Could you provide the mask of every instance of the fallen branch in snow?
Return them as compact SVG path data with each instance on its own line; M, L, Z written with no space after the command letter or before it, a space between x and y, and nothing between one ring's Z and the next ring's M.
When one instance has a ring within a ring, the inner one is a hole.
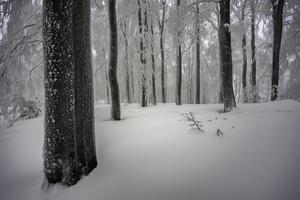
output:
M184 117L186 121L190 122L189 126L191 126L191 130L200 130L198 131L203 132L205 131L201 128L203 127L202 122L195 119L194 114L195 113L190 112L188 113L182 113L181 115Z
M223 136L224 135L222 131L219 129L218 129L216 133L218 137L219 136Z

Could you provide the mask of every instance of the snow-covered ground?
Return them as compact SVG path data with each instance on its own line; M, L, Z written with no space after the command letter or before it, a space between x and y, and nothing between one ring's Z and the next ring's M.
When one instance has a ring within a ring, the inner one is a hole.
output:
M172 104L162 104L146 108L141 108L137 105L122 105L122 112L123 120L115 122L109 120L109 105L95 105L97 150L99 165L89 176L84 178L74 186L67 188L57 184L48 190L40 189L43 179L42 166L43 118L18 122L12 128L0 128L0 200L42 200L46 199L65 200L225 200L300 200L300 103L288 100L270 103L238 105L237 109L227 114L219 113L223 105L190 105L176 106ZM198 120L203 122L204 133L190 130L189 124L180 113L193 112ZM217 128L223 132L225 136L216 136Z

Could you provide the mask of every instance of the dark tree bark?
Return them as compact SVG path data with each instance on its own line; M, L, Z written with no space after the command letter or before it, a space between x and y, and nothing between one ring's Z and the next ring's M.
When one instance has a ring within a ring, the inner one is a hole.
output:
M142 107L146 107L147 105L147 95L146 93L147 91L146 67L147 63L146 52L146 48L144 39L148 28L147 25L147 12L145 8L144 13L144 25L143 27L142 13L142 9L141 0L138 0L138 19L140 38L140 51L141 71L141 105ZM142 0L142 3L145 4L144 0ZM144 26L144 31L143 29Z
M279 68L280 52L282 36L283 20L283 14L284 0L271 0L273 7L273 27L274 31L273 40L273 49L272 74L272 86L271 101L273 101L277 99L278 95L278 90L279 72Z
M83 174L88 174L97 166L97 162L95 144L94 117L94 107L93 84L93 73L91 51L91 46L90 9L90 0L80 1L73 0L73 47L75 72L74 76L75 96L75 113L76 123L75 127L76 131L76 140L78 159Z
M219 96L219 103L223 103L223 75L224 77L223 73L222 62L223 64L222 58L221 45L222 47L221 40L221 29L220 18L220 14L218 6L216 8L217 15L218 29L218 37L219 51L219 55L220 71L219 69L220 73L220 79Z
M61 182L62 184L71 185L76 183L82 175L90 173L97 165L94 130L93 76L91 61L90 30L90 2L69 0L65 1L50 0L43 3L43 22L45 69L45 129L44 152L44 170L47 182L52 183Z
M166 103L166 91L165 74L165 67L164 50L164 39L163 41L164 33L165 18L166 0L162 0L162 7L163 5L162 12L162 17L159 23L160 32L159 30L160 36L160 46L161 64L161 83L162 99L162 103Z
M243 27L242 47L243 61L243 71L242 78L243 96L243 102L246 103L248 102L247 93L247 57L246 36L244 23L245 19L245 9L247 1L248 0L244 0L243 6L242 9L241 20Z
M124 39L125 51L124 59L125 65L125 85L126 91L127 103L132 103L131 98L130 91L130 87L129 70L128 53L128 46L127 29L127 24L125 19L121 25L121 27Z
M151 53L152 75L152 95L153 105L156 105L157 104L156 95L156 88L155 71L155 65L154 48L154 34L153 27L153 23L152 20L150 25L151 37Z
M200 104L200 31L199 12L199 6L197 3L196 8L196 72L195 76L196 84L195 90L196 88L196 98L195 102L196 104Z
M177 34L176 39L176 48L177 53L176 60L177 65L176 66L176 86L175 97L175 101L176 105L181 105L181 94L182 76L182 61L181 42L181 28L179 23L180 11L180 0L177 0L176 10L177 16L177 26L178 30L176 34Z
M231 43L231 34L229 28L230 30L230 0L223 0L219 2L220 8L220 17L221 43L220 47L222 62L223 76L222 80L223 84L223 92L224 108L224 112L228 112L232 110L232 108L236 106L235 101L233 89L232 74L232 64Z
M255 35L255 1L251 1L251 63L252 71L251 77L252 89L252 102L255 103L257 102L256 82L256 52Z
M72 0L61 1L55 0L49 0L44 2L43 7L43 22L45 69L45 122L44 153L43 152L44 162L44 171L46 179L49 183L61 182L68 185L75 184L79 179L81 175L78 171L78 166L76 145L75 138L75 112L74 97L75 93L74 88L74 72L73 49L72 16Z
M110 28L110 52L109 69L108 73L110 86L111 102L111 119L114 120L120 120L120 105L119 88L117 78L117 71L118 49L118 34L117 30L116 11L116 7L115 0L109 0L108 3L109 26Z

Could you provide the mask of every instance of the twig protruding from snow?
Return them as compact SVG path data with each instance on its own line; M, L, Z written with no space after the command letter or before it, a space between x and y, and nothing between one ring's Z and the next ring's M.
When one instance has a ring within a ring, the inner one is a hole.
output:
M216 133L218 137L219 136L223 136L224 135L222 131L219 129L218 129Z
M190 112L188 113L184 113L180 114L185 118L186 121L190 122L189 126L191 126L191 130L199 130L200 132L204 132L204 130L202 128L203 126L201 121L196 120L195 115L194 117L194 113Z

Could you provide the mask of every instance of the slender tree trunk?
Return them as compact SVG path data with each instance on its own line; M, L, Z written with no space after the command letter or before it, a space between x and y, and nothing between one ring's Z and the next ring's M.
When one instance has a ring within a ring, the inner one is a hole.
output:
M176 105L181 105L181 94L182 76L182 60L181 43L181 29L179 21L180 15L180 0L177 0L176 13L177 11L177 30L178 28L176 35L177 33L176 41L177 51L177 55L176 60L177 58L176 64L177 62L176 71L176 86L175 101Z
M223 103L223 79L224 73L223 75L223 70L222 66L223 67L222 63L223 63L222 59L222 55L221 48L222 47L221 40L221 32L220 15L219 9L216 5L217 16L218 28L218 36L219 52L219 58L220 68L219 72L220 76L220 80L219 95L219 103Z
M105 67L105 72L106 86L106 92L107 104L110 104L110 95L109 91L110 87L109 89L109 83L108 74L107 67Z
M119 88L117 78L117 71L118 49L118 34L117 30L116 11L116 7L115 0L109 0L108 3L109 27L110 25L110 52L109 69L108 73L110 86L111 102L111 116L112 120L120 120L120 105Z
M140 52L141 70L141 105L142 107L146 107L147 105L147 98L146 94L147 88L146 83L147 85L146 73L146 69L147 61L146 54L145 49L146 51L145 43L144 38L145 40L145 33L147 28L144 26L145 27L143 31L142 11L142 9L141 0L139 0L138 1L138 19L140 38ZM148 24L147 23L147 12L145 9L144 14L144 25ZM142 2L143 4L145 3L143 2Z
M79 179L81 175L78 169L77 154L75 138L75 130L74 79L73 44L72 21L72 0L58 2L54 0L49 0L44 2L43 7L43 22L45 73L45 122L44 153L43 152L44 162L44 171L46 179L49 183L61 182L68 185L75 184ZM58 30L57 26L61 27Z
M109 90L110 90L109 86L108 71L108 65L105 65L104 71L105 71L106 88L106 94L107 104L110 104L110 97ZM102 50L103 52L103 57L106 63L106 54L104 46Z
M243 72L242 77L243 95L243 102L246 103L248 102L247 93L247 56L246 37L244 21L245 21L245 9L247 1L248 0L244 0L243 6L242 9L242 13L241 20L243 27L242 47L243 59Z
M220 47L222 60L223 78L223 92L224 108L224 112L228 112L232 110L232 108L236 106L235 101L233 89L232 74L232 64L231 43L231 34L229 28L230 30L230 0L224 0L219 3L220 7L220 17L221 39L221 45Z
M251 1L251 54L252 76L251 80L252 84L252 102L255 103L257 102L257 98L256 83L256 53L255 36L255 1Z
M130 73L131 87L131 92L132 96L131 94L132 100L134 103L135 101L135 96L134 81L134 76L133 69L132 58L132 54L130 54L131 56L130 69Z
M124 39L125 51L124 59L125 65L125 77L126 91L127 103L131 103L130 88L129 71L128 54L128 45L127 30L127 26L126 19L121 26L123 34Z
M280 52L282 36L283 20L283 14L284 0L270 0L272 1L273 9L273 27L274 31L273 42L273 58L272 67L273 71L272 72L272 86L271 101L273 101L277 99L278 95L278 90L279 72L279 68Z
M162 103L166 103L166 93L165 76L165 72L164 49L164 43L163 39L164 31L165 18L166 0L162 0L163 9L162 12L162 17L160 23L160 45L161 63L161 81L162 99Z
M196 75L195 73L196 79L195 77L196 83L196 99L195 103L198 104L200 104L200 33L199 14L199 6L197 3L196 8L196 41Z
M150 30L151 28L151 54L152 70L152 95L153 105L156 105L157 104L156 93L156 88L155 71L155 65L154 48L154 34L153 27L153 23L151 20Z

